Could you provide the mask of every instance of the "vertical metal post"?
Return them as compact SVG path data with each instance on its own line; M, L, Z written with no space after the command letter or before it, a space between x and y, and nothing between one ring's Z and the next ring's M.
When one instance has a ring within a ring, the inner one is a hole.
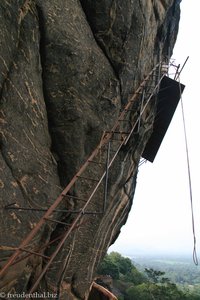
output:
M159 89L159 82L161 77L161 73L162 63L161 61L157 71L158 77L157 76L158 79L156 83L154 84L157 85L156 95L158 93Z
M107 199L108 185L108 181L109 169L110 153L110 140L108 143L107 154L106 163L105 178L104 193L104 199L103 208L103 212L105 212L107 204Z
M142 93L142 102L141 103L139 115L138 124L137 132L136 133L138 134L140 129L141 121L142 114L141 113L143 109L143 106L145 98L145 87Z

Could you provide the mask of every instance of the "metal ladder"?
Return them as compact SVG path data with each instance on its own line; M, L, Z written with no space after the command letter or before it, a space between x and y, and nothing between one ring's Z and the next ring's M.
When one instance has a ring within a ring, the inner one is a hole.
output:
M101 141L69 183L49 208L40 210L45 211L44 214L35 226L16 249L0 271L0 277L6 272L9 267L26 258L31 255L39 256L43 258L47 261L42 270L39 276L31 288L29 292L30 293L34 292L41 280L59 252L62 248L66 240L74 230L80 226L80 222L84 215L91 214L103 214L106 209L107 203L108 176L109 170L116 158L122 147L127 144L129 140L140 121L142 115L153 96L157 93L161 81L163 77L159 75L159 70L162 63L158 63L141 83L122 111L121 112L117 121L111 130L104 132ZM52 222L58 224L69 225L65 232L58 238L42 246L39 251L33 251L29 249L30 243L42 227L48 222ZM91 203L94 196L101 184L104 184L104 196L102 211L89 211L88 208ZM85 197L81 198L71 195L70 192L74 186L78 181L83 183L87 181L91 181L91 187L89 193ZM130 122L129 117L132 110L133 112L133 104L139 97L143 97L142 101L143 103L137 120L132 124L128 130L124 131L124 127L127 128L127 122ZM78 200L85 202L82 208L75 211L60 209L59 208L63 201L73 197ZM101 167L104 166L103 172L97 180L84 175L88 168L94 164ZM76 214L71 224L69 224L53 218L52 217L55 212L71 213ZM46 256L40 251L56 241L57 243L55 250L50 256ZM151 86L151 92L144 97L144 89L157 77L155 85ZM5 207L5 209L38 210L40 209L22 208L24 207L18 208L12 204ZM106 157L101 162L100 157L103 150L106 154Z

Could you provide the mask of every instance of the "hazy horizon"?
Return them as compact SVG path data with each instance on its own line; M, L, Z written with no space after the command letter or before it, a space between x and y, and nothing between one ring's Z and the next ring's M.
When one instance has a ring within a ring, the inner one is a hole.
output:
M131 248L127 249L116 247L118 248L114 248L112 245L108 250L108 253L115 252L117 252L121 254L122 256L134 258L132 257L147 257L145 258L152 257L150 258L154 257L158 258L163 257L168 257L179 258L177 257L191 259L192 262L193 260L193 253L188 251L182 252L176 251L178 252L172 251L156 251L153 249L149 250L147 249Z

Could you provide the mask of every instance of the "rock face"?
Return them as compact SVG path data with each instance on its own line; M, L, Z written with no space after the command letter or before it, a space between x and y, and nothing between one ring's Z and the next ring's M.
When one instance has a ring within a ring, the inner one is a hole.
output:
M103 131L111 129L122 109L140 82L157 62L171 56L177 34L180 11L180 0L157 0L153 1L135 0L122 1L118 0L56 0L0 0L0 66L0 166L1 234L0 258L1 256L1 267L42 216L42 211L4 210L4 206L14 202L16 207L41 208L48 208L84 162L100 141ZM63 299L87 299L96 268L110 245L116 238L130 211L135 188L138 163L151 131L155 108L153 104L142 121L139 133L131 141L128 146L123 148L110 173L108 205L104 214L88 216L84 225L75 230L42 280L38 288L39 292L50 291L57 292L59 281L59 273L65 261L67 265L62 286ZM37 277L44 263L44 258L33 255L12 265L1 279L0 285L1 291L16 293L28 291ZM64 226L49 224L33 239L32 250L36 250L50 240L54 239L65 230ZM95 198L91 209L101 209L103 199L100 191ZM83 203L72 200L64 206L71 209L79 209ZM57 218L66 222L72 222L74 214L63 215L58 214ZM81 196L88 184L76 187L75 194ZM53 244L44 250L44 254L51 254L54 248ZM98 170L95 166L91 171L94 177L98 177Z

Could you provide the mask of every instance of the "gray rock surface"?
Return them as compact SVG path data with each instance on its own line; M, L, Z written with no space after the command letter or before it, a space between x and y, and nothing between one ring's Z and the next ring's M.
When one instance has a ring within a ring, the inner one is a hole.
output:
M48 208L98 144L104 131L111 129L124 105L140 82L158 61L164 59L172 53L177 34L180 11L178 0L157 0L153 1L135 0L79 0L44 0L0 0L0 181L1 221L0 232L0 255L1 267L42 215L39 211L4 210L4 206L14 202L19 207L40 208ZM63 299L87 299L91 283L95 275L96 268L110 245L118 236L121 226L125 223L129 213L135 188L138 163L151 131L155 105L152 105L142 121L140 131L120 153L111 170L109 181L109 193L107 209L104 214L85 217L85 224L73 232L39 286L38 291L56 291L59 279L58 275L63 264L67 259L67 266L62 287ZM41 269L44 259L32 256L11 266L0 282L1 291L24 292L28 291ZM55 238L64 231L64 227L49 224L45 226L35 238L31 246L35 251L46 242ZM90 210L101 210L103 203L103 191L101 187L91 205ZM83 205L78 200L64 203L64 208L77 209ZM87 184L83 184L72 191L79 196L84 195L88 188ZM70 222L75 218L73 214L64 215L58 214L57 218ZM99 169L95 166L87 171L95 178L99 176ZM54 250L55 244L44 250L45 254L50 254ZM140 103L136 102L134 116Z

